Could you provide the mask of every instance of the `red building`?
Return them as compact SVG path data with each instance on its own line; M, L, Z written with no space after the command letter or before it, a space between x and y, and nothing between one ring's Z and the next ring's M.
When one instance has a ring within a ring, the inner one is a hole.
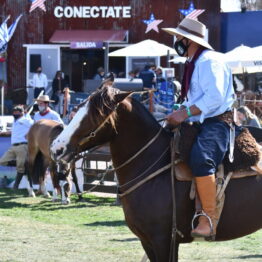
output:
M153 39L172 47L173 41L171 36L161 30L162 27L175 27L184 17L178 9L187 9L192 1L178 0L89 0L46 0L44 4L47 12L38 7L30 13L31 1L25 0L0 0L2 21L7 15L11 15L10 24L20 13L24 14L20 21L15 33L8 46L7 73L8 96L12 98L15 103L24 102L24 92L29 85L30 80L37 65L41 64L50 84L57 70L60 69L69 77L72 90L83 91L84 80L92 78L98 67L104 65L104 43L109 41L109 52L131 43L135 43L147 39ZM194 0L193 3L196 9L203 9L207 10L198 19L207 25L209 32L209 42L216 49L220 50L220 1ZM109 69L117 72L126 70L125 58L109 58ZM158 25L159 33L153 30L145 33L147 25L142 20L148 20L151 14L155 15L155 19L164 20Z

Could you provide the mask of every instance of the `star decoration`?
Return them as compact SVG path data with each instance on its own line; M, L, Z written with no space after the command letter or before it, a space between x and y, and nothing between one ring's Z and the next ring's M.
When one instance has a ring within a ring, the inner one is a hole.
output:
M31 12L37 8L39 7L41 9L46 12L46 8L44 2L47 0L29 0L32 2L29 12Z
M179 9L180 13L184 15L185 17L193 19L198 19L196 18L206 10L204 9L195 9L194 4L191 2L188 9Z
M145 33L147 33L152 30L157 31L155 32L159 32L158 25L162 22L164 21L162 20L155 20L155 18L153 14L151 14L149 20L143 20L143 21L147 26Z

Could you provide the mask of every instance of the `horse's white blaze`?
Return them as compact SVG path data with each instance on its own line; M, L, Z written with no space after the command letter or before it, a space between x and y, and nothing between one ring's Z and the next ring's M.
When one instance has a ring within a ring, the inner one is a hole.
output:
M51 146L51 150L53 154L55 154L57 150L65 149L75 131L76 131L85 115L88 113L88 103L87 101L87 105L82 106L78 111L72 120L69 124L53 142Z

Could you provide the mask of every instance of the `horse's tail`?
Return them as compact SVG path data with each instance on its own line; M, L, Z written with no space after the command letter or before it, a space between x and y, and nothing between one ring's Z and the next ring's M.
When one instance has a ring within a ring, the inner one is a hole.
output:
M35 160L33 164L32 173L32 179L34 184L39 184L40 179L43 178L44 178L46 170L47 167L45 166L44 162L44 158L43 154L39 151L37 155L36 156Z

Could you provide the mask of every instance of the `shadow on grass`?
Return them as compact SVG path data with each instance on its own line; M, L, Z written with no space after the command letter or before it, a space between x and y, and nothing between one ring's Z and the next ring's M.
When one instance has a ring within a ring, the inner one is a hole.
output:
M65 210L85 208L94 208L100 206L110 206L116 201L112 198L104 198L96 197L90 196L92 197L84 197L82 201L78 201L77 199L73 199L71 200L71 204L67 205L63 205L62 206L61 201L57 202L52 202L51 199L41 201L41 202L36 204L32 204L31 207L32 211L47 211L60 210L58 209Z
M95 227L101 226L112 227L127 226L126 225L125 221L121 220L116 220L118 221L110 221L100 222L96 222L87 224L83 224L86 226Z
M2 209L6 209L22 207L30 207L31 205L32 204L28 204L16 202L13 200L20 198L27 197L28 195L27 191L25 190L15 190L5 189L1 189L0 194L0 206Z
M38 210L46 211L50 211L54 210L65 209L70 210L68 209L91 208L101 206L110 206L115 204L115 198L111 198L99 197L87 195L83 197L82 201L78 201L77 197L71 197L71 204L67 205L61 205L61 201L57 202L52 202L51 199L52 198L40 200L40 202L36 203L19 203L19 201L15 201L15 199L22 198L27 198L28 194L27 190L22 190L0 189L0 207L5 209L14 208L19 208L19 207L23 208L27 207L32 209L32 211L40 211ZM36 198L41 198L40 196Z
M137 241L138 243L139 239L137 238L129 238L125 239L112 239L108 241L115 242L133 242Z
M258 258L262 258L262 255L260 255L256 254L258 255L253 255L239 256L233 259L245 259Z

